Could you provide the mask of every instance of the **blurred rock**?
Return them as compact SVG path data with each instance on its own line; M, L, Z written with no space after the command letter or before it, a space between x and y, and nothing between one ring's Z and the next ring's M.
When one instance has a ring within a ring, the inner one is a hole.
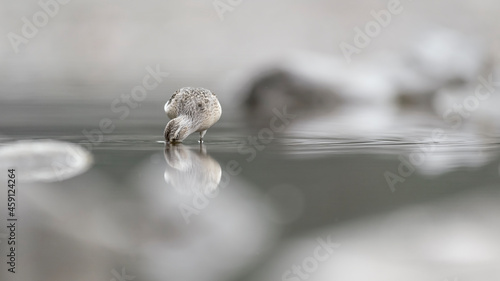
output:
M61 141L49 140L28 140L9 143L3 143L0 147L0 167L4 169L14 168L22 174L22 182L53 182L62 181L73 177L83 173L88 170L93 162L93 158L91 154L81 146L71 143Z
M500 78L499 64L478 75L475 80L468 83L465 87L458 88L446 88L439 90L433 103L433 106L436 112L446 123L447 127L453 130L459 130L484 135L494 136L500 132L500 125L497 121L500 117L500 112L498 109L500 106L500 94L498 89Z
M481 138L474 135L454 134L449 133L445 136L447 140L435 143L431 142L421 143L418 148L414 148L406 157L415 168L421 173L427 176L436 176L455 171L460 170L464 171L478 169L488 164L497 159L498 155L497 150L492 148L489 144L490 140Z
M278 230L261 212L263 205L260 200L263 196L252 187L223 172L221 181L224 187L220 192L180 194L177 189L164 181L165 162L156 162L164 156L160 153L155 159L150 158L139 164L134 171L126 176L125 184L111 181L96 170L70 180L49 185L37 183L23 189L19 198L23 198L22 229L20 239L26 247L22 247L23 269L18 276L23 280L43 281L48 280L109 280L114 279L113 270L119 273L124 269L127 274L141 280L232 280L254 265L271 249ZM180 156L180 161L202 161L203 157L185 148L180 148L174 152L194 157L185 159ZM168 163L179 168L183 166L174 164L174 157L170 154ZM211 158L207 160L212 164L217 162ZM3 275L5 271L0 272L0 279Z
M242 94L245 98L244 103L248 120L254 125L258 126L269 122L273 115L272 109L280 109L286 106L288 111L294 114L315 114L323 112L329 112L341 102L340 97L337 93L334 86L328 80L329 74L334 80L334 75L331 75L330 70L335 70L336 62L323 60L319 57L311 58L313 61L302 58L301 56L292 58L292 61L268 69L264 69L261 74L254 77ZM324 72L309 68L313 72L303 71L305 67L314 63L321 64L312 66L322 68ZM321 76L314 75L319 73ZM307 64L301 64L302 61Z
M194 193L188 196L178 193L175 188L165 185L161 177L163 167L146 161L138 167L132 181L136 183L148 209L148 222L139 237L149 237L140 242L139 247L141 274L148 280L178 279L183 280L232 280L241 272L260 260L270 248L276 236L276 226L269 222L260 211L262 204L260 200L263 196L256 189L224 171L222 173L220 187L217 192L203 193Z
M495 188L478 190L455 197L406 208L387 214L315 232L283 244L282 248L260 273L256 274L251 280L306 280L316 281L331 280L348 281L369 280L385 280L389 281L404 280L497 280L500 276L500 270L497 266L500 262L500 244L497 238L500 233L500 223L496 215L499 210L500 193ZM321 249L316 255L315 248L323 246L318 240L325 240L330 236L330 242L340 245L329 253Z
M394 81L398 88L398 101L403 108L414 107L431 110L434 97L437 92L444 88L461 89L471 83L477 82L477 78L487 66L487 53L478 38L467 36L457 31L439 27L420 35L415 45L407 51L402 53L401 59L393 74Z
M260 70L261 74L253 74L249 86L244 87L243 94L246 98L244 104L248 119L253 123L264 124L269 120L272 109L285 105L294 113L301 113L302 117L323 116L345 109L354 111L358 108L366 108L358 111L391 111L398 108L400 115L412 112L435 115L433 103L437 93L444 88L461 89L472 83L477 83L477 78L487 66L487 56L479 40L462 34L457 31L440 28L436 28L413 40L416 44L408 49L400 49L393 53L381 53L365 57L359 57L349 65L341 59L325 55L303 53L295 53L270 67L265 67ZM392 122L397 123L399 118L396 114Z
M21 182L18 186L18 193L19 204L17 210L17 242L18 270L15 275L8 272L6 263L0 264L0 280L25 280L40 281L51 280L55 281L72 280L112 280L111 270L124 265L123 261L127 260L107 247L103 247L88 232L98 232L103 229L95 229L95 225L86 221L90 214L99 206L108 203L110 199L116 200L116 195L109 191L119 187L94 169L80 176L60 182L48 183L27 183L23 181L24 174L21 169L18 176ZM1 202L6 202L6 198L2 198L3 191L0 195ZM7 253L3 252L6 243L2 243L2 255ZM1 211L0 218L5 214Z

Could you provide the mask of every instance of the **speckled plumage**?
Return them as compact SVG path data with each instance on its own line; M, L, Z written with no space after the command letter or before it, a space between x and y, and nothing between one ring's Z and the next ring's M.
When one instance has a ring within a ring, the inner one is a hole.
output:
M171 119L167 125L164 134L167 142L181 142L193 132L200 132L200 141L202 141L207 129L217 122L221 116L222 110L219 102L215 94L208 90L203 88L196 88L186 87L176 91L165 105L164 109L168 117Z

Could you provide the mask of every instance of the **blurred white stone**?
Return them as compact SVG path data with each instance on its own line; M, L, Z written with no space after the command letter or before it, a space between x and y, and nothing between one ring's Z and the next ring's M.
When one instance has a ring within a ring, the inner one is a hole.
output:
M84 256L75 256L64 251L73 247L56 249L59 257L67 256L70 261L79 261L100 280L111 280L110 270L124 266L127 272L143 280L231 280L254 265L271 249L277 234L277 226L269 221L261 211L264 207L261 202L263 195L234 176L222 171L221 189L217 191L203 192L207 189L201 186L191 193L179 192L176 187L164 182L164 173L167 165L164 160L160 164L150 160L163 157L161 151L158 156L147 158L125 177L122 185L104 178L94 171L66 182L47 185L40 184L24 191L22 196L29 207L30 221L24 213L27 225L23 226L37 236L34 220L39 220L48 234L72 243L76 247L85 247ZM51 276L51 280L67 280L86 275L74 268L69 268L64 274L57 278L53 267L40 261L40 268L33 265L34 261L30 259L30 273L36 275L39 268L44 269L44 276ZM189 158L168 158L171 165L178 167L188 167L191 165L176 165L174 161L201 161L196 153L187 148L181 148L174 153L184 154ZM34 251L38 254L48 252L51 246L42 244Z
M318 231L283 244L282 249L253 280L303 280L296 275L290 274L285 279L281 279L286 270L292 270L294 265L301 266L306 259L312 256L317 243L318 238L330 236L332 242L341 244L327 260L319 263L316 270L308 270L303 267L301 272L308 275L307 280L316 281L337 280L341 281L382 280L390 281L405 280L417 281L424 280L442 280L458 278L457 280L495 280L500 278L500 244L497 238L500 233L500 223L496 215L499 210L500 194L494 189L483 189L443 200L400 209L386 214Z
M436 81L440 81L444 84L456 81L464 81L464 82L476 80L478 75L482 70L486 61L485 51L480 41L476 38L471 36L467 36L457 31L436 26L435 29L426 33L410 52L407 63L412 64L417 68L421 75L427 76L428 78Z
M80 146L72 143L52 140L28 140L9 143L3 143L0 147L0 167L4 168L15 168L19 174L21 182L51 182L62 181L83 173L88 170L93 162L93 157L89 152Z
M465 136L457 136L450 133L448 140L440 143L426 144L421 145L426 148L426 152L419 148L413 149L409 155L416 155L416 162L423 158L422 164L414 165L420 173L429 176L435 176L462 169L477 169L486 165L498 157L496 151L489 149L487 140L472 138Z
M140 262L142 274L149 280L179 279L184 280L228 280L263 257L274 239L277 229L263 215L260 210L262 206L261 201L262 195L236 177L223 172L219 189L215 192L194 192L188 196L181 194L161 179L163 167L146 162L139 166L136 174L132 175L132 182L136 182L150 212L149 239L140 242L139 253L144 259ZM192 208L195 212L186 217L186 212ZM207 190L203 186L197 190Z

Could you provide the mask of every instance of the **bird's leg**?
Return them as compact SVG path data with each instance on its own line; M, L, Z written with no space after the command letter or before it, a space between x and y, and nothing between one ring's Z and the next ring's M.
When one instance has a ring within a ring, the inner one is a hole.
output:
M202 143L203 143L203 138L207 131L208 130L203 130L205 131L201 131L200 134L200 138L199 142Z
M200 142L200 153L201 155L205 155L207 154L205 145L204 144Z

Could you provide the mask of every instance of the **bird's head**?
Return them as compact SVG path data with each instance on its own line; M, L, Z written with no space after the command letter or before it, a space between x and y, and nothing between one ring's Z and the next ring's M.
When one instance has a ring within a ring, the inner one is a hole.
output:
M164 134L165 138L168 143L180 143L192 133L193 133L192 122L187 118L183 116L180 116L171 120L170 120L165 128Z

